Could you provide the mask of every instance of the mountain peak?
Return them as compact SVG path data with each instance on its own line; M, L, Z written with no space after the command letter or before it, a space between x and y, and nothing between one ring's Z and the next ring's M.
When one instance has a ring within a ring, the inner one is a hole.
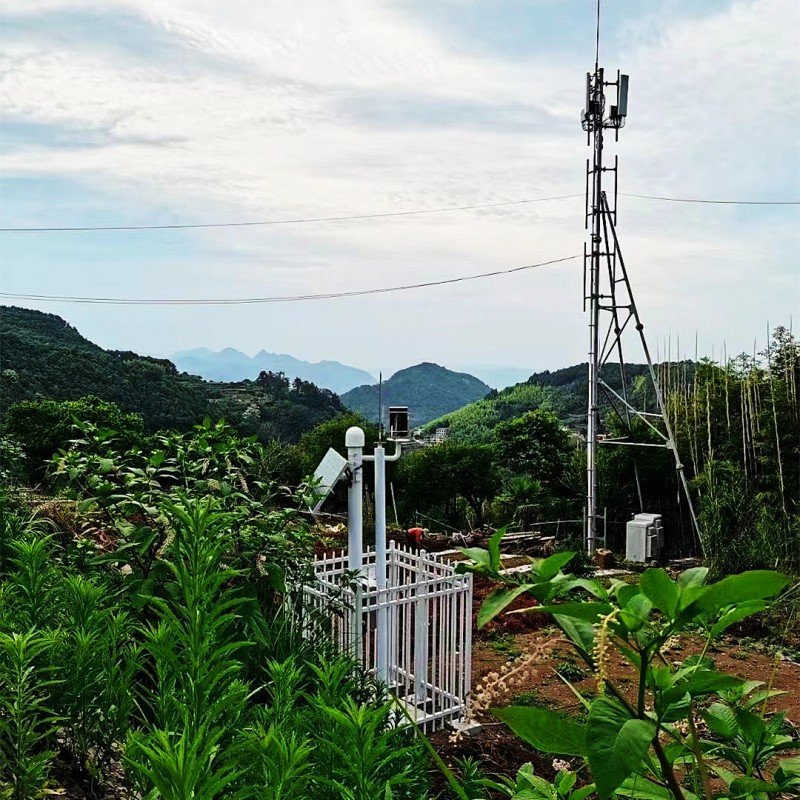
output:
M454 372L433 362L423 362L398 371L383 383L383 397L384 409L391 405L404 405L408 407L412 426L420 426L433 419L483 397L491 391L490 387L472 375ZM380 389L377 385L365 385L357 387L342 395L342 400L346 406L360 413L369 421L377 421Z

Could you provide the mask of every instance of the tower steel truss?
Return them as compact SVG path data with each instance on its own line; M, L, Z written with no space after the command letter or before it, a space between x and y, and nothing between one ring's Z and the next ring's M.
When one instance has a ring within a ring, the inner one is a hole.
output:
M666 448L672 451L681 487L687 503L695 533L697 524L686 479L664 403L664 399L644 333L644 327L638 310L617 234L617 202L618 156L614 157L613 166L604 166L604 133L613 130L616 142L627 117L628 76L617 72L616 81L604 81L604 71L596 62L594 72L586 74L586 105L582 117L582 127L587 133L587 145L592 146L592 159L587 159L585 227L589 233L584 249L584 309L589 315L589 374L587 428L587 526L586 547L590 554L597 548L599 523L604 515L598 513L597 477L597 445L628 445ZM638 333L656 400L657 412L637 409L627 392L628 383L623 354L623 335L632 327ZM625 429L625 436L610 438L601 435L599 408L602 397ZM632 421L641 420L654 434L655 442L637 442L632 439ZM608 374L607 366L615 366L619 369L620 391L613 389L602 376ZM603 179L606 172L613 173L613 205L603 187ZM616 87L616 104L606 108L606 87ZM637 469L635 474L640 503L642 498Z

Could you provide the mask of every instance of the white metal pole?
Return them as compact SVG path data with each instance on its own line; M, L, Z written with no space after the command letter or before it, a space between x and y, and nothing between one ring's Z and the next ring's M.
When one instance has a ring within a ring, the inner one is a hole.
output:
M396 441L394 455L386 456L383 444L376 445L372 459L375 465L375 526L376 580L378 599L378 607L376 623L377 631L377 643L376 664L377 676L388 684L389 674L389 642L390 632L386 604L387 574L387 564L386 505L386 472L385 465L387 461L396 461L401 457L402 447L400 443Z
M348 569L357 572L353 616L352 634L354 655L359 662L363 659L362 636L362 615L363 543L362 525L363 521L363 477L362 460L365 441L364 431L358 427L350 427L345 433L345 444L348 454L348 463L350 471L350 484L348 492Z
M400 596L397 561L398 561L398 551L395 541L389 541L388 554L390 568L388 578L388 582L392 587L391 597L395 600L387 610L387 630L386 639L388 647L388 656L389 674L396 687L400 679L398 670L399 638L399 601Z
M387 576L386 531L385 452L383 445L379 444L374 450L375 486L375 548L376 582L378 606L376 624L377 636L376 671L379 680L388 683L388 641L386 597L385 593Z
M381 445L377 445L374 450L375 486L375 537L376 559L376 579L379 589L383 589L386 579L386 493L385 470L385 448Z
M427 587L426 581L427 577L426 565L427 555L425 549L420 549L415 566L416 599L414 615L415 619L414 658L415 693L417 706L424 703L428 695L427 680L428 654L428 614ZM424 714L424 704L420 712Z

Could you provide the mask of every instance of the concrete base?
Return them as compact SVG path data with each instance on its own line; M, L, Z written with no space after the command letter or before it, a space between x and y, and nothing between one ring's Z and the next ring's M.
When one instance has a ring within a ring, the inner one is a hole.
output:
M466 721L454 721L449 723L449 726L455 735L475 737L482 732L482 726L479 722L472 720Z

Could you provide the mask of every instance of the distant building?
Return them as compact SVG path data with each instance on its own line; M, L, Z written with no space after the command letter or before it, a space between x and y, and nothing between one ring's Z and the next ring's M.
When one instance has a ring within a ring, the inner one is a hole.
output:
M415 445L423 447L431 446L441 444L445 442L449 439L450 429L446 427L438 427L434 432L426 434L423 428L417 428L412 432L413 438L412 440Z

